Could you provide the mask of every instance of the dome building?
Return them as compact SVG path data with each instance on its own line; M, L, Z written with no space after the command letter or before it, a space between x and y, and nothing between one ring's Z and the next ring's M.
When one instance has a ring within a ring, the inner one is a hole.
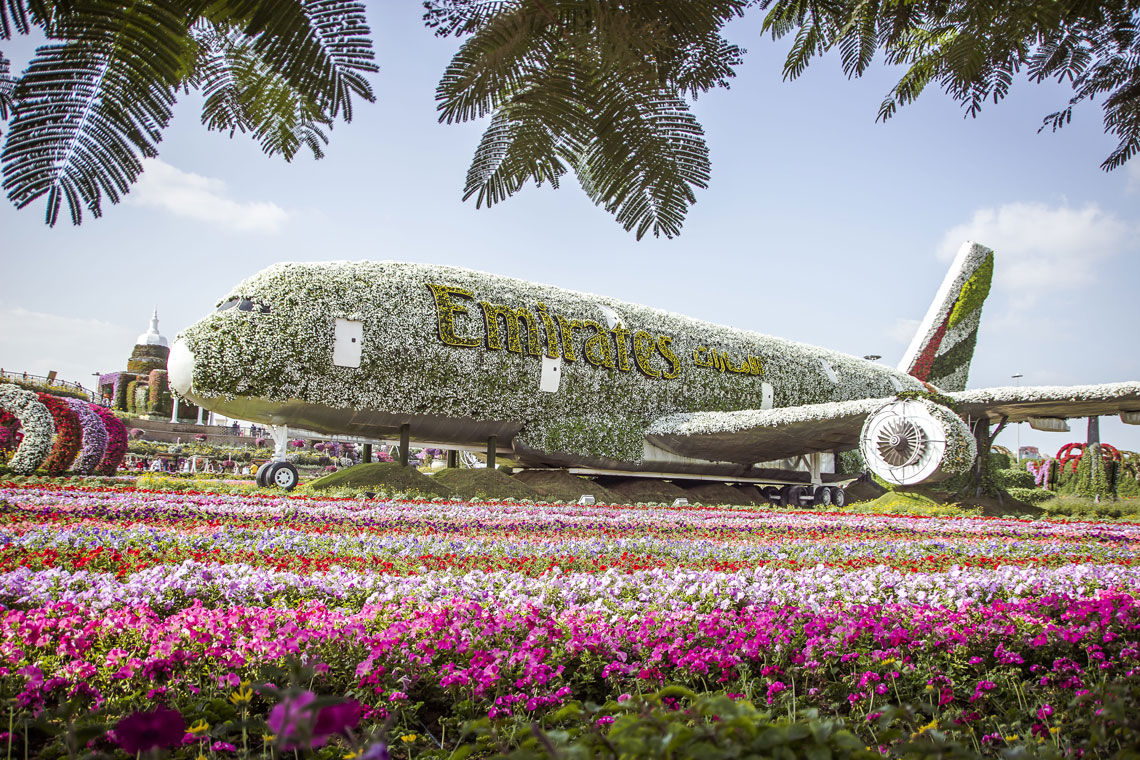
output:
M172 402L166 368L170 349L168 339L159 332L159 320L156 306L153 312L147 330L139 335L127 363L126 370L102 375L99 379L99 396L101 401L117 410L145 417L165 418L171 416ZM192 418L197 412L197 408L187 404L176 410L179 417Z

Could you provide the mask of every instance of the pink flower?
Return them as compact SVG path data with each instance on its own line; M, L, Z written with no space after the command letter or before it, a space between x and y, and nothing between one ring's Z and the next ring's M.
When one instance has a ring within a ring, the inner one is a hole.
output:
M159 705L155 710L147 712L135 712L119 721L115 727L115 734L120 747L130 755L148 751L155 748L171 747L179 744L185 732L186 724L180 712Z

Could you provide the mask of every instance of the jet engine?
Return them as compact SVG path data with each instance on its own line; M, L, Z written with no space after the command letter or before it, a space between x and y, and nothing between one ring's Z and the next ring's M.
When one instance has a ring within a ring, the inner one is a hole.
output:
M897 399L882 407L866 419L861 433L860 450L870 470L884 480L897 485L912 485L943 480L966 471L973 465L977 452L976 443L964 421L950 409L926 399Z

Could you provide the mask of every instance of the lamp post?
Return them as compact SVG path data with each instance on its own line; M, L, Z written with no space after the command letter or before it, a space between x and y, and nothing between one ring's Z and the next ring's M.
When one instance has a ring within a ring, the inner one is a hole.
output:
M99 372L93 372L92 374L95 379L93 383L92 397L92 401L96 403L101 403L101 398L100 394L101 390L99 384L99 378L102 374Z
M1017 422L1017 444L1016 461L1019 466L1020 463L1020 456L1021 452L1020 439L1021 422ZM1016 387L1020 387L1020 380L1024 375L1021 373L1016 373L1011 376L1015 381Z

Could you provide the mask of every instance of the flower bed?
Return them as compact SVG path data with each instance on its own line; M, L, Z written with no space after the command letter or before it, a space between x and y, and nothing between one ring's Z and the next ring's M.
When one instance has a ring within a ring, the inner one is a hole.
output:
M507 725L553 722L571 702L613 704L592 720L604 726L627 697L674 685L749 701L778 718L799 719L809 709L845 722L864 744L890 754L907 742L955 741L963 752L997 756L1011 748L1110 757L1117 747L1093 743L1094 732L1119 728L1103 711L1116 687L1140 680L1140 524L779 512L728 508L388 502L53 486L0 484L0 689L15 702L16 739L61 748L68 709L81 708L115 731L95 734L95 748L125 755L139 735L169 736L173 756L315 752L331 758L380 746L371 732L387 723L394 756L448 756L468 719ZM900 739L881 726L903 706L922 721Z

